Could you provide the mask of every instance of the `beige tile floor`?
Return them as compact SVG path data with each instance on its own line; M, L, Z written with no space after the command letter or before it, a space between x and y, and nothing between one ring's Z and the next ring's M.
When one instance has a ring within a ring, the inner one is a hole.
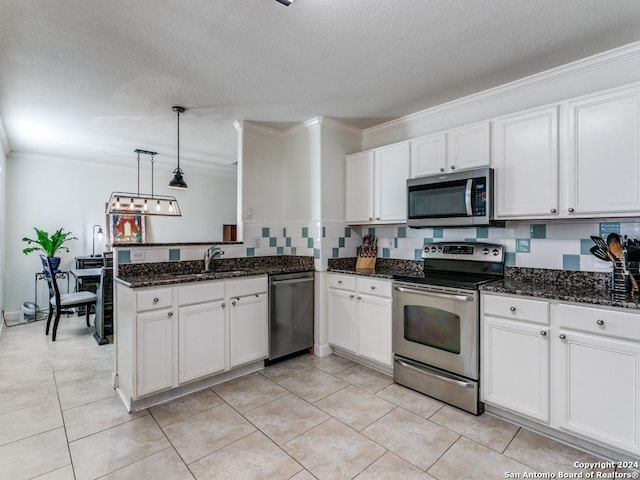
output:
M97 346L81 318L64 318L54 343L44 336L44 323L38 322L5 329L0 339L0 479L86 480L91 479L179 480L184 479L403 479L505 479L508 472L574 472L573 463L598 460L586 454L486 414L476 417L393 383L389 377L334 355L323 358L306 355L271 366L264 370L135 414L128 414L115 391L110 386L115 346Z

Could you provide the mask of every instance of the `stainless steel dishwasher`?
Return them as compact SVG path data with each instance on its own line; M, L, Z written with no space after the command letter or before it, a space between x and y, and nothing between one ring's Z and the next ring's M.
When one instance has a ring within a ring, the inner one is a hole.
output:
M312 348L313 344L314 296L314 271L283 274L269 275L269 352L268 363Z

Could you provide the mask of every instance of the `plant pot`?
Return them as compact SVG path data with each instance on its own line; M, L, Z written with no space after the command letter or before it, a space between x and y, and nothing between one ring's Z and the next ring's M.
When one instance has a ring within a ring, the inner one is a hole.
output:
M54 274L60 272L59 267L61 262L61 258L59 257L49 257L52 270Z

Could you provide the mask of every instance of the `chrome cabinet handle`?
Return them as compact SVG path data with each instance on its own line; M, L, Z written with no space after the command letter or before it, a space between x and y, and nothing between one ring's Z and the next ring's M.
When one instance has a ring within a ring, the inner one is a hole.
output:
M596 321L597 325L603 326L605 322L603 321L605 320L599 319Z
M342 280L337 280L339 281L336 283L341 284L344 282Z
M563 340L566 339L566 335L565 334L561 334L560 333L559 338Z
M515 312L516 311L516 307L515 306L511 306L510 309L511 312Z
M442 166L440 169L440 172L444 172L445 170L444 166L443 168Z
M370 222L373 218L371 217L369 217Z
M159 298L158 297L154 297L156 298L153 298L153 303L155 304L159 302Z
M575 211L574 208L568 208L568 212L571 213L573 213Z
M371 290L375 290L377 288L373 285L369 288L371 288Z
M363 298L359 296L358 295L357 300L361 300Z
M222 308L224 309L226 307L226 303L223 302L221 305Z
M238 303L236 302L238 301L234 300L231 302L233 307L234 306Z
M557 214L557 210L556 208L552 208L550 211L550 212L555 214L556 212Z
M547 331L543 330L541 330L540 333L541 336L545 336L547 335Z
M351 299L352 299L356 296L352 294L348 297Z
M451 165L450 168L451 170L455 170L456 167L453 165Z
M173 312L171 311L169 311L167 315L168 317L172 317L173 316Z

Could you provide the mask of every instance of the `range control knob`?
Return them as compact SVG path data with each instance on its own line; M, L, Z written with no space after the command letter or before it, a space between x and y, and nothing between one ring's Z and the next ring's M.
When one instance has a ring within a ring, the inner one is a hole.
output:
M482 252L484 255L488 255L489 253L489 249L485 247L482 251Z
M498 256L500 252L497 248L494 248L492 251L493 256Z
M431 252L435 252L434 253L436 252L436 247L431 247Z
M438 249L438 252L442 252L442 247L438 247L437 251Z

